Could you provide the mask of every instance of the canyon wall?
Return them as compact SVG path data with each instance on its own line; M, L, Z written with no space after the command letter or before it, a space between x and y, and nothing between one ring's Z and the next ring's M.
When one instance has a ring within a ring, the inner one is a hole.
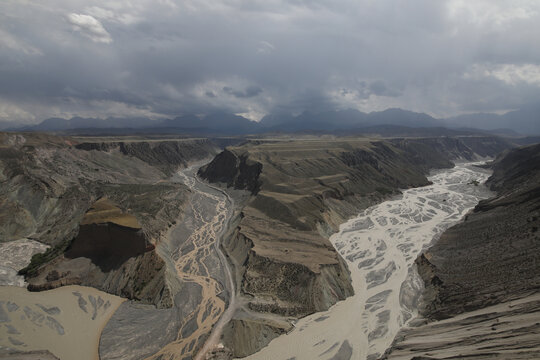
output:
M493 174L486 184L497 193L497 196L480 202L471 214L461 223L447 230L435 244L417 261L420 271L427 283L427 291L430 295L424 313L429 318L440 319L524 296L540 289L540 235L537 230L540 225L540 145L515 149L498 157L493 164Z
M498 194L490 199L481 201L463 222L447 230L436 243L416 260L418 271L425 283L424 304L420 312L427 321L420 321L414 326L403 331L397 338L387 358L395 359L425 356L429 353L434 359L455 356L478 359L489 358L516 359L540 357L540 301L538 294L540 286L540 175L540 144L506 151L492 163L493 174L486 184Z

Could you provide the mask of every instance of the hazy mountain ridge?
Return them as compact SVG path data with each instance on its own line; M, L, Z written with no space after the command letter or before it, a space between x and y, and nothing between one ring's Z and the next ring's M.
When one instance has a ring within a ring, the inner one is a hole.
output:
M306 111L296 116L289 114L268 114L258 122L250 120L242 116L223 112L217 112L204 115L188 114L171 119L155 120L144 118L112 117L105 119L74 117L70 119L49 118L36 125L16 126L16 123L6 122L0 123L0 129L23 131L51 131L66 132L85 129L131 129L140 132L239 134L250 134L270 132L336 132L353 130L357 132L368 132L377 127L389 125L410 128L448 129L472 133L484 132L505 135L540 134L540 108L528 107L501 115L488 113L467 114L445 119L437 119L427 114L395 108L391 108L381 111L366 113L353 109L318 112Z
M488 130L493 130L507 128L523 134L540 134L540 106L536 105L537 106L529 106L500 115L491 113L480 113L466 114L445 119L444 122L446 126L460 126L480 128Z

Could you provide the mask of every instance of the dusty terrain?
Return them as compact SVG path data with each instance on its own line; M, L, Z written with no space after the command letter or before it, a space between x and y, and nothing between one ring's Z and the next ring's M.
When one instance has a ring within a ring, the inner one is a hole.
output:
M161 359L188 359L197 356L203 358L204 352L211 350L217 344L210 335L211 331L216 335L220 323L226 323L226 310L231 304L232 287L225 260L220 251L220 239L230 218L233 207L231 200L221 190L211 187L197 179L195 174L200 164L179 171L173 180L184 184L190 189L189 204L182 217L156 249L166 264L166 276L175 303L171 309L156 309L138 304L124 303L113 316L104 331L100 345L100 354L102 359ZM142 332L140 324L148 324ZM219 341L219 334L214 336ZM206 349L201 350L206 343Z
M23 272L29 281L34 277L34 290L45 289L68 284L87 284L111 293L164 307L172 307L173 300L164 277L163 262L153 250L139 255L126 253L113 264L98 257L71 251L71 257L63 255L77 236L86 236L86 242L91 242L92 232L107 228L130 232L130 221L140 229L132 229L152 245L161 241L171 227L183 214L189 192L186 186L169 180L175 169L207 157L216 152L218 147L206 139L189 139L150 141L123 141L85 142L78 139L40 134L24 134L2 133L0 137L0 178L4 183L0 190L0 222L7 225L0 227L0 241L10 241L22 238L34 239L52 246L45 254L34 257L32 262ZM100 225L87 212L97 200L105 197L129 218L127 224L108 221ZM86 221L97 223L93 225L81 223L86 215ZM71 272L73 276L61 277Z
M413 358L438 359L538 359L540 355L540 330L539 326L540 318L540 298L539 294L535 294L510 301L463 313L450 318L417 326L411 327L400 334L391 352L386 358L404 360Z
M182 186L166 182L178 166L186 166L189 161L197 161L207 157L217 151L217 147L207 140L185 140L158 142L144 142L86 143L70 138L39 134L0 133L0 179L4 185L1 189L0 219L4 225L0 229L1 242L25 238L35 238L42 242L55 246L73 237L76 233L82 216L94 201L105 195L125 209L129 208L152 240L156 240L160 233L168 229L167 223L177 219L179 213L177 209L182 203Z
M10 241L24 236L52 246L45 253L34 256L31 263L23 271L33 290L43 290L74 283L87 285L134 300L119 308L117 320L132 327L114 326L120 322L111 321L111 331L101 338L101 350L106 354L101 358L126 358L124 345L138 358L151 355L170 342L180 339L193 329L190 319L200 300L198 284L180 280L174 265L170 267L173 254L177 261L192 242L187 240L185 248L166 248L175 240L179 246L190 235L184 232L197 231L197 225L182 227L185 213L191 211L193 190L182 182L170 178L178 169L209 157L217 151L216 145L206 139L158 140L154 141L118 139L94 141L38 134L1 134L0 161L0 174L3 185L1 189L0 218L5 225L0 228L1 241ZM195 251L193 257L217 274L221 272L216 258L205 258ZM146 335L146 342L138 342L138 347L133 347L129 339L139 340ZM215 310L218 314L226 307L224 298ZM213 322L208 322L201 332L201 336L212 327ZM220 277L210 273L200 282ZM216 239L205 238L209 248ZM216 284L216 291L223 292L224 285ZM13 249L12 243L8 242L2 248ZM97 341L91 345L97 354ZM147 349L137 353L146 343ZM129 332L134 329L139 338ZM74 357L62 355L62 360ZM203 215L208 208L201 208ZM219 315L211 318L216 322ZM186 221L191 222L191 213ZM28 265L26 260L20 267Z

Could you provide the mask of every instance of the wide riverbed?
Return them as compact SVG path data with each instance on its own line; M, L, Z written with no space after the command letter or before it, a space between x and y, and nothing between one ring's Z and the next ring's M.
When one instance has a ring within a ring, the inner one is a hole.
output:
M340 226L340 231L332 236L330 240L346 261L350 269L355 295L337 304L327 311L314 314L300 320L293 331L274 340L259 353L253 355L248 359L331 359L335 360L358 359L377 359L390 345L400 328L416 314L416 304L422 285L412 266L422 249L426 247L446 229L457 222L482 199L492 195L483 184L491 173L470 164L457 164L453 169L440 170L430 176L433 185L403 191L403 195L367 209L357 217Z

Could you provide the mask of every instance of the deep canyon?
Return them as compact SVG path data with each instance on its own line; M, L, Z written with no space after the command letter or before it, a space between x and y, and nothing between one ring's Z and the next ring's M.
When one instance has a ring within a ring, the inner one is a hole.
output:
M433 356L435 349L446 349L439 358L451 356L453 343L422 344L438 325L450 328L472 312L518 300L525 304L511 315L537 314L538 263L535 250L538 245L538 146L515 149L510 140L489 136L408 138L202 139L142 139L60 137L51 135L2 133L0 137L1 247L0 280L3 285L0 300L0 358L20 354L66 358L74 351L64 339L94 334L83 357L107 359L226 359L250 356L259 359L366 359ZM73 312L92 327L78 329L64 316ZM524 338L539 327L533 323L528 331L520 327L511 333ZM482 167L470 163L499 155L494 162ZM28 337L34 330L48 335ZM497 341L481 332L484 341Z

